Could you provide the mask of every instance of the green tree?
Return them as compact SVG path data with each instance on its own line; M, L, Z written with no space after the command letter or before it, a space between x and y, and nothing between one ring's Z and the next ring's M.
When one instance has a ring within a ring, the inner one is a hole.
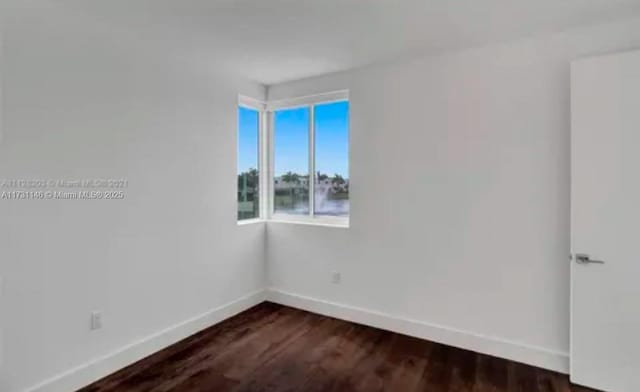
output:
M300 182L300 176L297 174L290 171L289 171L282 176L282 180L287 183L294 183L296 184Z
M254 168L250 168L248 171L240 173L238 176L238 186L241 188L245 186L250 187L257 187L259 174L258 170Z
M249 185L253 187L257 187L258 185L259 173L257 169L253 168L251 168L246 174L247 176Z
M331 182L334 186L338 186L346 184L346 182L344 178L340 175L336 173L333 177L332 176Z

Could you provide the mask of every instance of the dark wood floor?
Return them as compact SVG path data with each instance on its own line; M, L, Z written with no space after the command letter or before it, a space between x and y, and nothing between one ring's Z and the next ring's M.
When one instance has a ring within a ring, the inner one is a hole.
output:
M170 391L191 392L228 391L359 391L500 392L504 391L561 392L586 392L591 390L569 385L567 376L497 358L322 316L270 303L263 303L224 322L208 329L122 370L81 390L83 392L115 392Z

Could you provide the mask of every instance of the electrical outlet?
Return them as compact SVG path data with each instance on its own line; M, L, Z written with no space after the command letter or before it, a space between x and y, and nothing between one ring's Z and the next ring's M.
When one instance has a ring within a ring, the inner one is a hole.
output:
M102 328L103 321L102 318L102 312L98 311L95 311L91 313L91 330L97 330Z
M331 275L331 280L333 284L339 284L341 281L341 273L337 271L333 271Z

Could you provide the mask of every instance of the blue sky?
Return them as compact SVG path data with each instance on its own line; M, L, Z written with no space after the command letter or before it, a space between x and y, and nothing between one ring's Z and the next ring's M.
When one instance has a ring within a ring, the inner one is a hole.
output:
M337 173L348 179L348 121L349 105L347 101L315 105L316 157L316 170L331 176ZM277 111L274 118L275 124L274 146L275 150L275 174L278 176L290 171L300 174L306 174L308 170L308 126L310 112L309 108L304 107ZM256 111L240 107L239 112L239 158L238 167L240 172L257 167L258 135L258 115Z
M348 179L349 172L348 168L349 146L349 105L348 101L332 103L319 105L315 105L315 144L316 148L315 155L316 157L315 170L331 176L337 173Z
M259 123L258 112L255 110L242 107L239 107L238 114L238 122L239 126L238 133L238 173L245 172L252 168L258 168L258 129Z

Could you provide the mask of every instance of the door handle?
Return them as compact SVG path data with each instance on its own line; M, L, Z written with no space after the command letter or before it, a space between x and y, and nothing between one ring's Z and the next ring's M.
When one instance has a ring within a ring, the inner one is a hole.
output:
M581 264L605 264L605 262L601 260L595 260L591 259L589 255L585 254L577 254L576 253L575 258L576 263Z

